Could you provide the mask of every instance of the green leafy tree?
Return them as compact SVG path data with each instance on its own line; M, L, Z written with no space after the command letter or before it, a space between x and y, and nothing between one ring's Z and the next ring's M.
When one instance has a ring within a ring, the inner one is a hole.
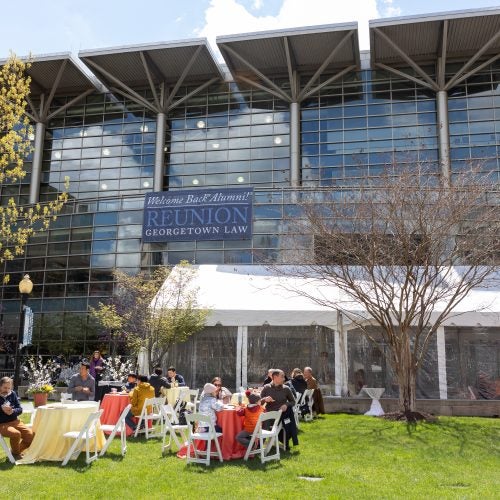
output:
M107 304L99 303L98 307L89 309L91 316L105 332L113 351L123 339L134 353L138 354L141 349L145 349L148 355L149 369L161 363L172 345L186 341L191 335L199 331L204 327L208 311L200 308L197 302L197 289L194 285L196 270L185 261L173 269L165 267L158 267L150 274L142 272L132 277L118 270L114 272L116 283L116 291Z

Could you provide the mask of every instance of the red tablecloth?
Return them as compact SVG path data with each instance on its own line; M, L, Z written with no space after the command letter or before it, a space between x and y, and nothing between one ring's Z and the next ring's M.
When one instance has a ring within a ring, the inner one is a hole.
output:
M115 393L117 394L110 393L106 393L101 403L101 409L104 410L100 420L102 424L108 424L115 425L117 422L124 408L131 402L128 394ZM126 433L128 437L134 432L127 426Z
M242 430L244 417L237 415L237 411L234 409L225 409L217 413L217 423L222 429L223 434L219 439L222 455L224 460L229 460L243 458L247 449L236 441L236 435ZM185 458L187 451L187 446L183 446L176 455L180 458ZM200 441L197 445L198 449L204 449L206 442Z

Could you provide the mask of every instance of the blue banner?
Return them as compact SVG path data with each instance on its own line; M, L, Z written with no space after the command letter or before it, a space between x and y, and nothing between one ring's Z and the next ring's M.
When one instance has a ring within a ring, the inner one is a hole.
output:
M251 239L252 235L253 188L226 188L220 189L189 190L147 193L145 199L143 227L142 237L144 242L150 242L220 240Z

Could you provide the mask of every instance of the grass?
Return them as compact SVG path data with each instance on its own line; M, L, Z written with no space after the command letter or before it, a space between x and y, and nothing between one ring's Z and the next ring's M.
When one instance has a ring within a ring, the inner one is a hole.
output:
M325 415L311 423L301 423L300 445L290 452L283 453L281 461L262 465L257 458L248 462L241 460L214 464L207 468L202 465L187 465L171 452L162 457L160 442L156 439L129 439L127 456L122 459L119 450L119 440L115 440L105 457L87 466L83 455L63 469L59 463L44 462L32 465L14 466L5 461L0 450L0 476L4 498L120 498L158 499L173 495L178 499L264 498L268 499L307 498L345 498L368 499L392 498L487 499L500 498L500 421L496 419L476 418L441 418L434 424L423 423L413 427L372 417L344 415ZM298 476L323 478L319 481L308 481Z

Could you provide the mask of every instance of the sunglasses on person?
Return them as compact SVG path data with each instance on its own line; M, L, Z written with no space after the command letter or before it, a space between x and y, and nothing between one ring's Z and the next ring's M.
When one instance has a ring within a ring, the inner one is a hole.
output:
M221 387L221 384L216 384L218 383L214 384L214 386L219 387Z

